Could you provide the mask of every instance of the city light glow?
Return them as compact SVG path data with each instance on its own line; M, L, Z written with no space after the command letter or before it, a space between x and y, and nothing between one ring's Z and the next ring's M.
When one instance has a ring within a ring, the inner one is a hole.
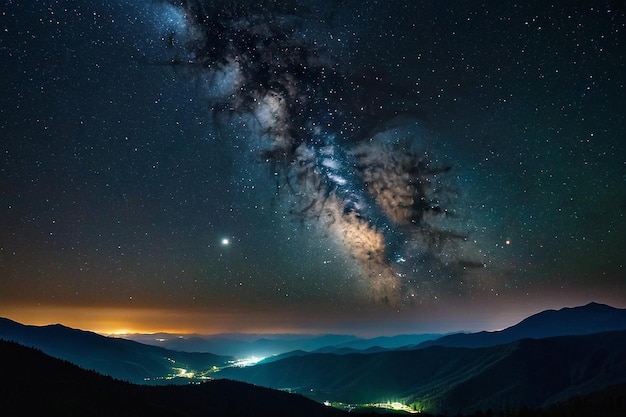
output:
M245 358L240 359L233 361L229 361L229 364L234 367L243 367L252 366L265 359L265 357L250 356Z

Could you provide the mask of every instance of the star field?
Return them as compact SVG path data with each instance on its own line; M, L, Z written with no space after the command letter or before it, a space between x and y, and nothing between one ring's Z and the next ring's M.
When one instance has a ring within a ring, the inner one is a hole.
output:
M193 331L411 331L494 327L540 309L597 301L626 307L626 280L622 250L626 242L625 57L626 11L622 2L422 2L284 1L269 2L117 1L106 3L41 0L7 2L0 15L1 90L0 231L0 314L40 322L61 321L61 311L128 312L128 327L157 330L160 315L173 317L162 325Z

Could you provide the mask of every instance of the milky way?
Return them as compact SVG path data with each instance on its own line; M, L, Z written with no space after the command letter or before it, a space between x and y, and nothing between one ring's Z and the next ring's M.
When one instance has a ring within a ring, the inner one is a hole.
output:
M429 291L431 278L455 280L463 270L483 267L479 261L462 257L457 249L467 241L467 230L460 230L446 220L455 216L455 197L459 191L454 182L454 167L442 163L428 154L419 127L419 97L411 86L402 86L373 67L367 72L353 72L342 63L342 58L307 38L306 27L315 19L307 9L287 1L248 2L244 1L171 1L171 5L186 23L166 36L170 65L181 68L200 82L209 100L213 117L225 131L227 126L246 126L253 138L248 146L254 149L258 161L268 165L267 173L276 179L276 197L288 202L288 213L326 230L360 266L361 275L367 278L369 293L376 301L394 306L431 296Z
M540 310L597 302L626 307L623 248L626 244L625 56L626 11L623 2L499 1L466 2L433 0L379 1L336 0L244 1L117 0L109 1L14 0L0 12L0 144L0 315L31 324L59 323L89 329L195 332L315 332L385 334L497 329Z

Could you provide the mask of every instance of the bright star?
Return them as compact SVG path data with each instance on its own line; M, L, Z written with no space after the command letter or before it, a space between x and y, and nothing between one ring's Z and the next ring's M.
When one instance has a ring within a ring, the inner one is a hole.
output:
M223 238L221 241L222 246L228 246L230 244L230 240L227 238Z

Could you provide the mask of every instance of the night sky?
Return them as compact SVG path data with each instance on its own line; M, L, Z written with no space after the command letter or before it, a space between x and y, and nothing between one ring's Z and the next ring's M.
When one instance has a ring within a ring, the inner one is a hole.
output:
M626 4L622 1L379 1L301 0L293 1L4 0L0 20L0 315L31 324L61 323L99 332L327 332L366 335L502 328L540 310L600 302L626 308L626 67Z

